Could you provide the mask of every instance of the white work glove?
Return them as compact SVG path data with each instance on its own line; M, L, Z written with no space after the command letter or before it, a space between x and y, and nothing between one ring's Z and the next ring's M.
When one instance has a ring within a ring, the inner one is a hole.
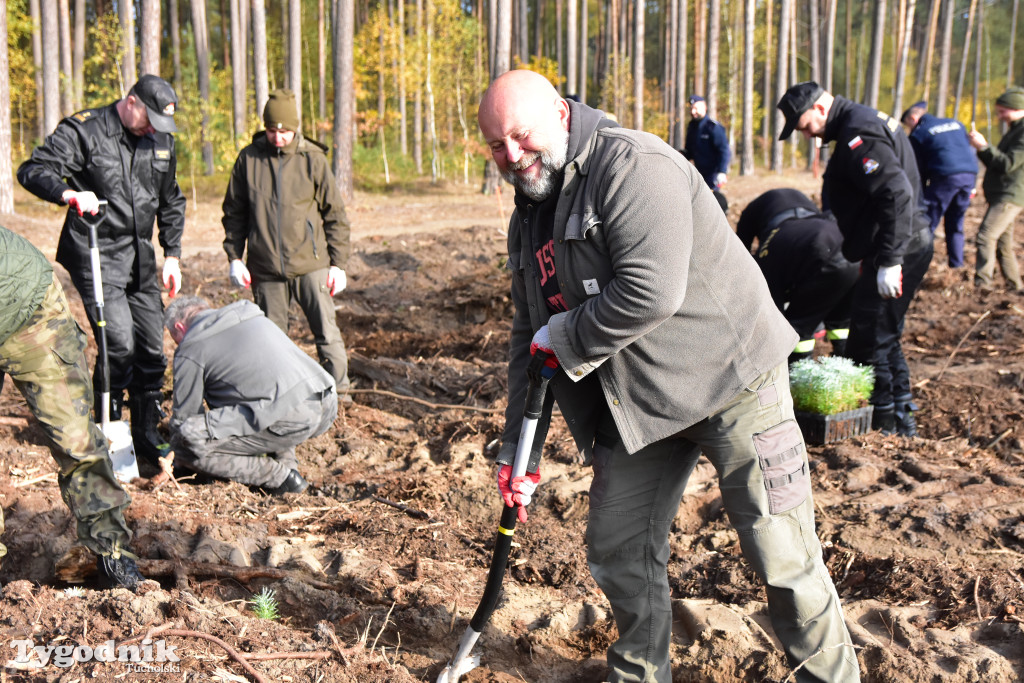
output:
M249 288L251 283L251 278L250 273L243 261L239 259L235 259L230 262L230 278L232 283L238 287Z
M723 173L718 173L715 177L716 187L720 187L724 186L727 182L727 174Z
M536 332L531 342L530 350L531 356L536 354L538 350L548 354L548 358L545 362L546 366L556 370L559 366L559 362L551 346L549 327L545 324Z
M347 285L347 277L345 271L335 266L330 266L327 277L326 284L332 297L344 290Z
M883 299L899 298L902 294L902 265L892 265L894 266L881 267L878 269L876 281L879 294Z
M79 217L87 213L93 215L97 214L99 210L99 200L95 193L88 191L80 192L69 190L63 193L62 198L69 206L76 209Z
M179 293L181 286L182 278L179 261L178 257L166 257L164 263L162 271L162 279L163 287L169 291L169 297L173 298Z

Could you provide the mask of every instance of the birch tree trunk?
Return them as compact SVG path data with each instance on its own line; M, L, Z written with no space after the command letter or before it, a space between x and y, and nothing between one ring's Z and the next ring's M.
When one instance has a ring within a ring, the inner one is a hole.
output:
M633 115L634 119L634 128L640 131L644 130L644 78L645 72L644 49L645 21L645 7L644 0L634 0L635 23L634 28L634 54L633 65L634 99Z
M210 53L205 0L191 0L191 8L196 57L198 83L200 94L201 126L200 131L200 137L204 167L204 175L212 175L214 171L213 149L212 142L209 138L210 114Z
M333 170L337 187L344 201L349 202L353 199L354 190L352 157L354 144L353 135L354 112L353 108L354 92L354 0L337 0L336 9L334 13L333 39L334 108L333 143L334 153Z
M881 65L884 48L886 5L886 0L874 0L875 8L868 76L864 103L873 108L877 108L880 87Z
M41 93L43 100L43 119L45 134L48 135L53 132L60 120L59 63L58 13L57 0L40 0L42 43L44 47L42 55L42 67L43 89Z
M774 102L779 102L788 88L787 63L789 44L789 18L794 0L781 0L779 9L778 42L776 57L776 82ZM772 138L772 152L771 169L780 174L782 174L784 143L778 139L781 134L784 124L784 117L778 113L775 117L775 128Z
M707 82L706 97L708 110L706 115L713 119L717 119L718 82L719 78L719 47L721 31L720 17L722 9L721 0L708 0L709 11L707 66Z
M141 0L140 23L140 37L141 41L140 60L141 74L147 74L160 75L160 43L161 29L160 4L159 0Z
M13 197L14 189L12 155L12 133L9 60L8 45L7 4L6 0L0 0L0 35L3 39L0 43L0 215L14 214L14 202Z
M750 175L754 173L753 127L754 93L754 57L755 47L754 42L755 28L756 0L744 0L744 35L742 88L743 96L742 131L742 150L740 164L740 175Z
M123 97L137 80L136 49L134 17L134 2L118 2L118 11L122 34L123 45L121 74L122 80L121 88Z

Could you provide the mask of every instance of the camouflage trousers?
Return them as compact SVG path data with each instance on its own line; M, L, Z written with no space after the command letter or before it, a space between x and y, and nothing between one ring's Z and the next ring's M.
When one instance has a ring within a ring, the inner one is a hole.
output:
M254 486L276 487L281 485L293 469L298 470L295 446L326 431L337 417L337 395L333 387L320 394L315 394L291 409L280 419L262 431L252 434L231 436L220 439L211 439L206 426L205 415L192 416L185 420L171 433L171 444L175 454L175 463L201 473Z
M90 418L93 402L93 389L85 356L86 336L71 314L62 288L55 276L41 304L27 323L0 346L0 371L7 373L25 398L32 412L43 428L52 454L60 469L58 481L62 499L77 519L77 531L80 542L98 555L126 553L131 536L122 512L132 500L115 478L104 434ZM0 509L0 534L4 528L2 509ZM0 543L0 557L6 554L6 548Z

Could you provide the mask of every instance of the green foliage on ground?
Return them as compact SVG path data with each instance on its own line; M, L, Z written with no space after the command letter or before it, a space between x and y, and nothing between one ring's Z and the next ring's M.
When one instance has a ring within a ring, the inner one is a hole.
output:
M796 411L828 415L855 409L864 406L871 394L874 384L874 374L870 367L857 365L848 358L829 356L816 359L803 359L792 364L790 368L790 385Z

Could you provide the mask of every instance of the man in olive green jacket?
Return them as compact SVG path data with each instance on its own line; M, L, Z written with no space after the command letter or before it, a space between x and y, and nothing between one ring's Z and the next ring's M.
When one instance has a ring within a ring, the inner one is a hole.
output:
M272 321L287 334L290 302L297 301L307 317L322 366L332 375L343 401L350 402L346 349L337 323L332 297L346 288L345 268L350 254L350 225L322 144L301 136L294 94L287 90L275 90L270 96L264 111L265 130L257 133L235 162L223 204L224 247L230 263L230 277L235 286L252 288L254 301ZM241 261L248 242L247 263Z
M977 249L975 283L977 287L988 288L992 287L996 260L1012 288L1019 292L1024 292L1024 286L1014 251L1015 243L1013 230L1014 222L1024 209L1024 88L1012 87L995 100L998 119L1009 126L997 147L992 147L981 134L973 130L968 135L970 144L978 151L978 157L986 167L982 188L989 206L976 239Z

